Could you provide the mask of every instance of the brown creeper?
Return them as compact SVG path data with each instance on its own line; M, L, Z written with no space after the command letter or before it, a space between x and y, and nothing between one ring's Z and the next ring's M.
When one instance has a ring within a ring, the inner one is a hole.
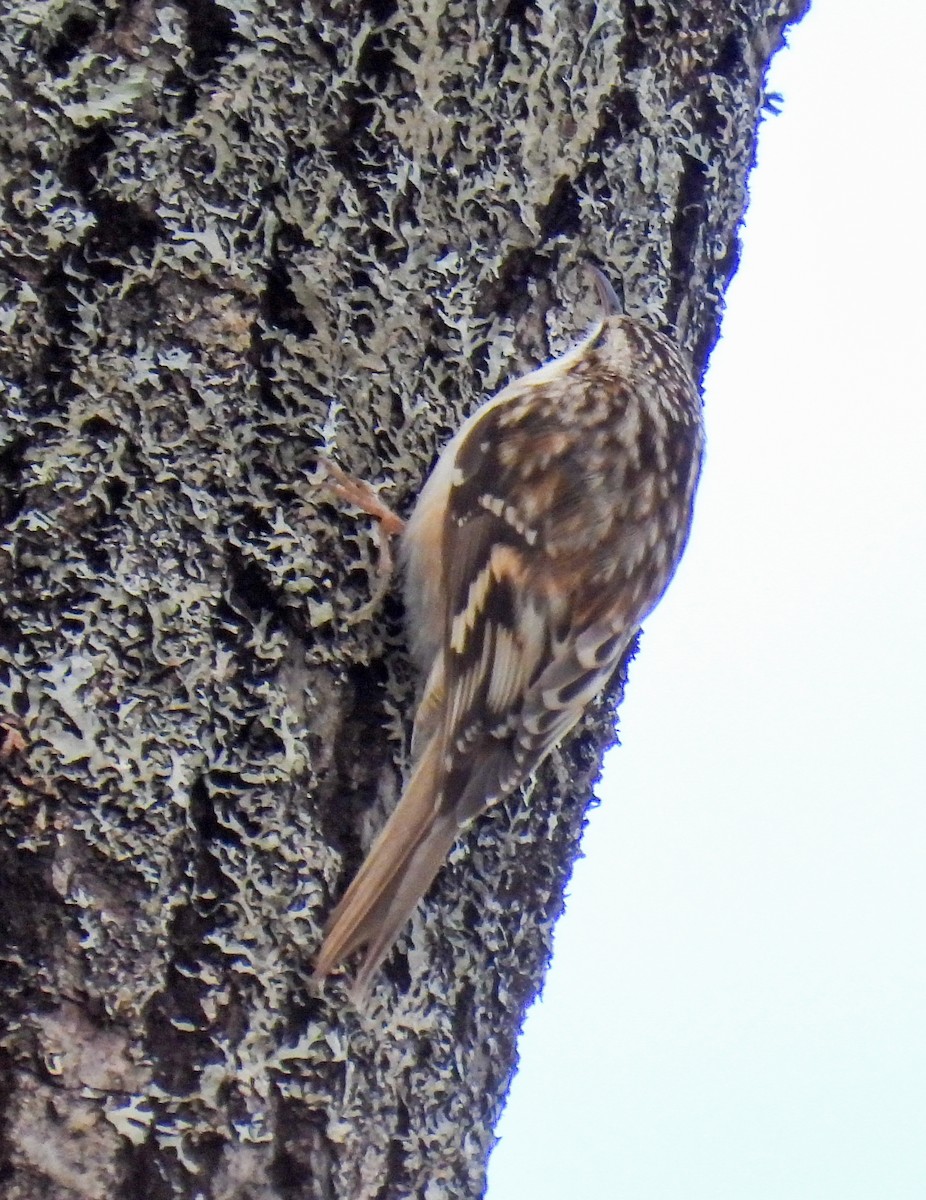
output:
M607 683L643 619L659 601L676 567L688 535L703 446L701 403L684 358L672 340L638 320L620 315L611 286L595 271L606 314L582 343L563 356L511 384L473 413L442 453L403 533L409 637L425 682L412 738L418 758L405 792L329 921L315 972L321 978L357 949L367 947L352 993L359 1000L461 830L488 806L516 788L564 737Z

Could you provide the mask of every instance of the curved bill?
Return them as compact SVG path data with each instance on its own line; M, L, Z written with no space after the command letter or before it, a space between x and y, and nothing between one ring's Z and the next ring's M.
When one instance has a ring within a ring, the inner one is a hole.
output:
M591 274L605 316L620 315L623 311L623 306L610 282L601 269L592 263L586 263L587 269Z

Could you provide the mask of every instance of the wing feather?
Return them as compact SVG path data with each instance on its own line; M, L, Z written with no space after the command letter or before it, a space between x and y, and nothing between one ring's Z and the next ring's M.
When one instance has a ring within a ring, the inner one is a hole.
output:
M543 551L546 539L538 534L536 513L496 499L520 494L505 475L521 469L511 449L512 439L498 436L497 423L504 418L504 406L495 406L473 430L467 445L479 456L469 463L463 446L457 458L447 502L443 542L443 593L446 599L444 648L439 675L448 707L436 721L445 743L447 779L441 803L472 815L519 784L574 725L613 672L634 631L604 588L590 598L585 587L581 611L574 607L574 598L562 586L562 571ZM558 488L548 509L559 518L576 503L580 488L567 471L550 470L545 478ZM421 709L434 713L436 705L426 692ZM507 456L493 459L494 447L505 443ZM493 482L497 496L487 493L487 481Z

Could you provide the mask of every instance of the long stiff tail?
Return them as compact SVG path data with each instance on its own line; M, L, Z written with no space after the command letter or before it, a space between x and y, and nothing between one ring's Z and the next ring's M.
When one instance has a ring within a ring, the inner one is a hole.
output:
M362 867L327 922L324 940L316 960L314 979L320 980L361 946L367 949L350 993L355 1004L361 1004L369 990L374 975L421 897L427 890L455 840L460 825L442 806L438 783L441 738L433 737L425 750L398 805L375 840Z

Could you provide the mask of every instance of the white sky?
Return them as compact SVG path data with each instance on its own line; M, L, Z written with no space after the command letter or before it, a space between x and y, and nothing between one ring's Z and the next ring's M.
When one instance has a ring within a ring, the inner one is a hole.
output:
M622 710L622 748L611 754L571 889L544 998L531 1012L521 1045L522 1061L490 1167L488 1200L921 1200L926 1198L926 572L926 237L925 6L918 0L817 0L773 66L769 86L784 95L784 111L763 124L742 257L706 386L708 455L688 554L661 608L648 623Z

